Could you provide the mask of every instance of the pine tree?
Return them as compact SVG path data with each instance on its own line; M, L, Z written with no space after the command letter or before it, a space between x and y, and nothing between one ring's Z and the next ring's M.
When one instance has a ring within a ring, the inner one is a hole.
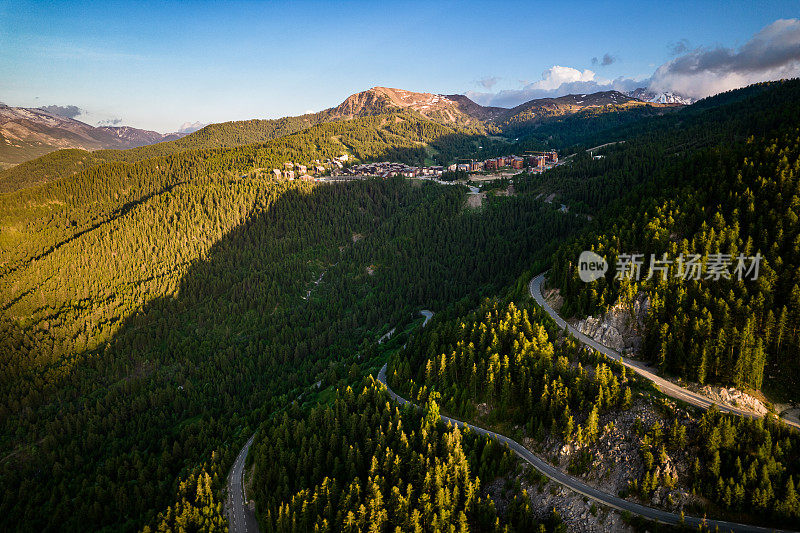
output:
M586 437L588 442L594 442L597 438L599 430L599 418L597 406L596 404L591 411L587 419L586 424Z

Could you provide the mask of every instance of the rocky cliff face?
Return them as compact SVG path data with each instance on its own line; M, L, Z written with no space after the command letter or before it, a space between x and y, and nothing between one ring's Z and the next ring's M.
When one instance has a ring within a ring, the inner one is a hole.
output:
M634 301L630 304L624 304L619 301L602 316L597 318L590 316L577 322L574 326L582 333L592 338L598 342L621 353L638 353L641 347L642 337L644 330L644 321L650 306L650 300L645 293L639 293Z
M345 118L350 118L378 114L387 111L390 106L390 102L386 95L374 89L369 90L351 95L341 104L332 110L335 115Z

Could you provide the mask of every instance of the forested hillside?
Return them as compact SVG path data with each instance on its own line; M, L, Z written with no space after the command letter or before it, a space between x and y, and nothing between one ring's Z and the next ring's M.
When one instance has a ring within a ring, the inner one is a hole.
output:
M440 152L439 147L429 147L426 154L403 159L403 153L386 153L398 156L406 162L420 164L427 159L440 164L449 164L459 157L490 157L528 150L563 149L581 143L591 143L603 133L622 124L636 123L642 119L667 113L678 108L632 101L589 106L591 102L576 104L574 96L566 97L565 103L553 102L549 99L532 101L512 110L480 106L461 95L442 96L381 88L375 88L351 96L338 106L315 113L277 119L238 121L211 124L187 136L171 141L125 150L60 150L0 172L0 193L12 191L71 175L83 169L113 161L134 162L192 152L265 144L321 124L340 122L337 130L361 130L365 124L357 119L386 115L402 116L413 121L443 126L475 142L459 140L448 150ZM615 102L602 93L597 93L598 102ZM403 100L402 94L426 101Z
M321 125L263 145L251 145L231 149L199 150L131 162L107 162L82 171L65 179L58 180L46 186L22 190L12 195L0 195L3 253L0 274L18 269L23 263L39 257L85 231L118 217L148 198L161 195L177 185L199 179L236 179L257 169L267 169L268 175L273 167L282 167L285 161L304 162L349 153L363 160L395 159L411 163L420 163L427 157L451 158L474 147L476 140L471 135L408 115L399 114L373 117L346 122ZM63 168L70 161L52 159L53 168ZM75 156L83 158L85 154L76 151ZM43 163L41 170L50 169Z
M566 470L573 474L588 474L592 468L602 475L612 472L619 456L605 457L599 452L598 439L614 433L614 424L629 416L626 412L642 413L644 405L655 397L662 420L634 424L641 457L641 472L634 469L626 493L648 504L657 488L684 485L695 497L687 514L730 513L738 520L762 523L792 524L800 515L800 505L794 484L800 477L800 434L780 423L720 414L713 410L689 420L622 367L597 353L579 349L574 340L564 338L542 310L504 300L486 301L471 312L433 323L412 339L407 348L391 359L387 374L392 387L415 399L439 398L444 412L516 436L518 442L530 437L541 453L555 442L572 450ZM673 466L687 449L691 450L685 474ZM707 503L698 505L697 496ZM620 449L619 440L612 444Z
M550 281L561 289L566 301L564 312L581 316L599 312L620 299L626 303L644 291L651 301L642 355L670 373L702 383L712 381L759 389L768 382L785 387L782 397L797 400L797 381L800 376L800 271L797 267L800 262L800 144L800 83L793 81L752 87L716 97L718 108L705 101L669 118L649 132L607 149L601 161L576 158L575 163L552 174L549 186L559 190L565 202L597 218L592 230L561 249L554 258ZM715 257L728 258L727 274L718 279L677 279L677 265L667 280L659 273L645 281L651 253L660 259L665 252L672 259L699 253L703 265ZM604 278L587 286L578 279L575 266L579 252L590 248L605 256L611 267ZM641 282L615 283L617 257L640 252L645 258ZM736 278L738 254L761 257L758 280Z
M265 424L255 454L254 484L261 522L266 532L319 531L442 531L546 531L545 524L539 524L530 512L527 497L514 498L500 516L483 486L518 469L518 459L508 450L484 437L442 425L435 400L429 399L424 411L392 405L386 393L372 383L354 390L349 387L338 392L331 405L315 407L305 416L297 409Z
M391 377L390 384L410 397L427 396L432 390L441 393L443 409L454 415L471 418L475 416L477 403L487 403L492 406L491 421L507 426L523 424L529 434L534 435L540 440L547 434L561 434L567 442L574 441L579 444L595 441L599 431L599 414L609 409L630 407L632 399L631 383L621 366L612 364L593 354L589 355L577 348L574 342L559 343L558 349L544 326L541 311L518 307L512 302L502 308L498 302L487 301L470 313L436 325L413 340L406 351L391 361L387 373ZM582 365L590 367L593 371L584 372Z
M258 169L282 168L285 161L308 164L347 153L361 160L391 160L420 165L429 160L446 164L456 158L473 153L480 144L492 144L480 128L443 125L432 121L415 112L395 111L351 120L309 124L302 117L265 121L236 122L212 125L179 140L127 150L101 150L89 153L81 150L66 150L55 152L0 173L0 192L9 192L71 176L89 176L90 180L102 175L127 173L170 174L190 168L194 173L247 172Z
M9 192L72 175L87 168L114 161L134 162L147 159L167 156L184 152L213 149L264 143L277 138L297 132L317 124L322 121L299 117L288 117L284 119L240 121L209 125L185 137L172 141L125 150L97 150L92 152L78 149L59 150L25 162L0 172L0 192Z
M157 195L159 172L148 180L126 180L126 174L109 171L105 182L90 171L43 187L18 192L54 208L60 205L43 197L50 186L54 198L86 206L86 214L53 230L28 231L42 240L38 245L27 240L17 248L17 260L4 276L4 351L2 416L4 460L1 473L5 487L2 522L36 527L133 529L150 522L175 499L173 484L180 472L201 463L216 449L227 467L249 424L285 404L292 393L327 375L346 372L366 339L372 343L383 329L406 322L422 307L442 305L507 284L556 238L563 238L583 223L579 217L566 217L531 196L493 199L482 211L463 210L464 188L432 185L416 187L402 180L372 181L326 186L269 182L261 179L165 174L174 180L187 180ZM111 192L116 179L119 190L138 182L141 200L130 206ZM76 188L94 202L80 202L66 187L87 182L94 186ZM23 208L45 209L33 200L17 203L19 218Z
M665 113L644 108L554 119L522 132L518 145L486 136L485 131L440 124L413 112L394 111L323 123L284 121L215 127L175 148L112 152L62 152L31 162L0 180L9 192L0 195L0 498L0 530L116 531L225 528L220 509L222 480L242 444L260 426L255 452L258 511L263 524L280 531L325 524L338 531L376 520L391 526L489 530L557 527L558 520L536 525L523 498L498 510L482 490L499 475L512 485L519 472L507 454L482 440L432 423L434 406L469 419L489 405L486 421L540 442L590 450L604 434L607 419L660 402L658 394L617 366L578 348L522 296L529 276L550 266L550 282L565 297L564 313L582 316L645 292L652 302L642 352L664 370L689 379L758 388L781 383L796 397L800 314L800 161L800 82L758 85ZM661 425L642 426L635 432L646 481L624 489L646 503L660 483L671 483L663 456L689 450L698 458L697 469L676 478L701 501L697 509L767 516L778 525L796 518L797 436L774 422L738 420L711 412L665 438ZM420 164L556 144L573 147L570 162L537 176L515 177L513 187L485 197L481 208L468 208L465 187L399 179L327 184L274 180L271 168L349 154L360 161L389 160ZM615 259L622 253L762 254L759 280L613 282ZM378 367L391 350L390 379L399 392L429 405L425 414L397 409L363 374ZM593 249L606 256L612 268L604 279L587 286L576 277L574 264L581 249ZM420 309L437 310L437 319L424 330L413 330ZM593 160L581 148L615 141ZM390 350L376 341L394 328L399 333ZM658 415L677 428L676 409ZM576 455L576 472L591 463ZM318 405L302 405L310 390Z

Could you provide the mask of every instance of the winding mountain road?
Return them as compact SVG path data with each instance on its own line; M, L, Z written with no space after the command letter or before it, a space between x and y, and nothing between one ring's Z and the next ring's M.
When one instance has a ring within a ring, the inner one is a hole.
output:
M254 511L249 508L246 504L243 483L243 476L245 461L249 450L254 440L255 434L253 434L241 450L229 474L227 482L227 498L225 506L229 524L229 533L259 533L259 528Z
M626 511L657 522L674 525L684 524L695 528L703 524L710 528L718 528L720 532L743 533L778 533L783 531L771 528L681 515L641 505L598 490L556 468L514 440L495 432L440 414L443 422L487 436L507 445L514 453L548 478L571 490L600 503L621 511ZM577 331L556 314L542 296L541 285L545 275L541 274L530 281L529 289L532 296L562 328L566 329L581 341L611 358L621 362L644 377L656 383L662 391L673 397L681 399L700 407L707 408L713 403L709 399L675 385L646 370L641 363L624 358L619 354ZM260 533L254 512L246 505L243 482L245 460L254 439L254 434L240 451L228 477L228 494L225 507L229 520L229 532L234 533ZM379 371L376 380L385 387L390 397L399 404L416 406L393 391L386 382L387 362ZM718 404L721 410L749 416L754 415ZM419 311L425 318L423 324L424 328L434 314L428 310Z
M621 511L626 511L657 522L674 525L684 524L693 527L703 524L712 529L718 527L720 532L745 533L765 533L782 531L776 529L709 519L688 516L682 517L677 514L641 505L598 490L569 475L564 473L534 454L516 441L498 433L461 421L440 414L443 421L463 429L467 428L479 434L485 435L507 445L514 453L527 462L548 478L580 494L600 503ZM395 393L386 382L386 375L387 363L380 370L377 377L377 381L384 385L391 398L401 405L415 405Z
M227 498L225 504L225 508L228 519L230 533L260 533L259 526L254 513L246 503L246 497L243 485L243 477L245 461L250 448L254 440L255 434L253 434L240 451L229 473L227 481ZM418 312L425 317L423 324L423 328L435 314L429 310L422 310ZM394 330L394 329L382 337L379 343L386 338L390 337ZM321 275L317 283L323 278Z
M529 292L534 299L562 329L565 329L582 343L589 346L610 358L619 362L636 373L655 384L662 393L673 398L681 400L706 410L715 404L720 411L748 417L758 417L754 413L736 408L714 400L685 388L679 386L655 374L651 368L642 362L624 357L614 350L603 345L574 328L558 315L555 311L546 301L540 288L544 280L544 272L532 279L529 285ZM783 418L784 423L800 429L800 424Z

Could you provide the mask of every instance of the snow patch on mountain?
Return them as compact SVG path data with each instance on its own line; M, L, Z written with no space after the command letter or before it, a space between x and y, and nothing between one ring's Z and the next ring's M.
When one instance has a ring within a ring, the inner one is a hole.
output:
M198 122L193 123L189 122L184 122L177 131L177 133L189 134L199 130L209 124Z
M647 102L665 104L674 104L689 105L695 102L694 99L686 96L671 92L664 92L658 93L642 87L629 92L626 94L629 96L636 99Z

